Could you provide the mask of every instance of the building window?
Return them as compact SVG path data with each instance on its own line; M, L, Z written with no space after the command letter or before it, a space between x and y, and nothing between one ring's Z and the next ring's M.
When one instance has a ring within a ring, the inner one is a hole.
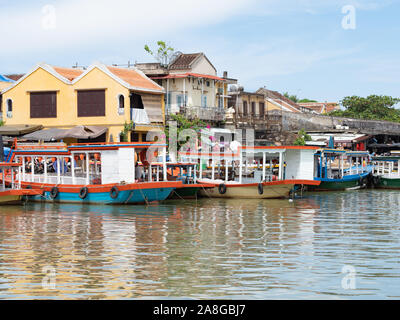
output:
M92 117L105 116L105 90L89 90L85 91L78 91L78 117Z
M139 142L139 133L135 132L131 132L131 142Z
M118 113L119 115L123 115L125 110L124 109L124 105L125 99L124 95L120 94L118 97Z
M7 99L6 105L7 109L6 112L7 110L7 117L10 118L12 117L13 102L12 99Z
M133 93L130 96L130 108L137 109L144 109L143 101L141 95ZM171 100L169 100L169 103L171 103ZM168 98L170 99L170 95Z
M177 100L177 106L180 107L186 106L187 102L187 95L179 94L176 96Z
M206 95L202 95L202 107L207 107L207 96Z
M255 102L251 102L251 109L252 115L255 115L256 113L256 103Z
M248 114L247 105L247 101L243 101L243 115L247 115Z
M260 102L259 105L259 111L260 115L264 115L265 113L265 104Z
M57 118L57 92L30 92L30 118Z

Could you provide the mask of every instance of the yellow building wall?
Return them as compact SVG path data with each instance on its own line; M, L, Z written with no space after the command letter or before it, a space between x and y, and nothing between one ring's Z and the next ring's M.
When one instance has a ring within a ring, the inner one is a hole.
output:
M265 101L265 105L266 111L279 110L281 110L281 108L270 102L266 100Z
M12 118L3 118L8 125L19 124L40 124L47 128L69 128L80 125L107 126L109 129L107 135L107 142L112 134L114 142L118 140L120 132L123 130L125 122L130 122L130 91L126 88L100 70L96 68L92 70L85 76L73 85L66 84L43 69L39 68L16 86L3 95L3 102L10 98L13 100L13 114ZM78 117L77 108L77 96L78 90L91 90L94 89L105 89L105 117ZM37 91L57 91L57 118L30 118L30 92ZM121 93L125 98L125 112L121 115L118 114L118 109L119 103L118 98ZM141 127L141 130L150 130L151 127ZM162 98L163 116L164 114L164 103Z
M11 86L13 84L9 82L1 82L0 80L0 93L1 95L1 91Z

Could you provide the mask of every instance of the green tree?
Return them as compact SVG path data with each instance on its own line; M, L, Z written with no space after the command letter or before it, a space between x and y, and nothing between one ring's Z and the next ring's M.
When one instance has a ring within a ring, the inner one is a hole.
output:
M396 122L400 122L400 111L393 106L400 102L400 98L394 98L390 96L385 96L371 95L365 98L357 96L350 96L346 97L340 102L344 109L345 110L337 110L328 114L334 116L346 117L359 119L374 120L380 120Z
M292 95L287 92L286 91L283 95L287 98L296 103L297 103L299 99L298 98L296 95Z
M123 142L128 142L128 134L132 131L134 130L135 125L133 121L129 122L130 123L125 122L124 127L120 134L120 141Z
M297 102L299 103L309 103L318 102L318 101L305 98L306 99L302 99Z
M302 129L298 132L298 136L294 143L295 146L305 146L307 141L311 141L312 139L310 135L308 135L304 129Z
M181 132L186 129L191 129L199 133L201 129L205 127L207 125L203 121L197 118L193 119L194 120L187 119L184 115L180 114L171 114L170 117L172 121L176 121L177 125L177 137L179 137ZM171 142L170 131L170 127L166 126L165 130L166 138L169 144ZM178 143L178 151L184 144L188 141L181 141L179 142Z
M174 48L170 46L164 41L158 41L157 44L158 47L156 51L152 51L148 45L146 44L144 47L145 51L151 55L158 61L159 61L161 65L166 66L169 64L170 60L171 57L174 52Z

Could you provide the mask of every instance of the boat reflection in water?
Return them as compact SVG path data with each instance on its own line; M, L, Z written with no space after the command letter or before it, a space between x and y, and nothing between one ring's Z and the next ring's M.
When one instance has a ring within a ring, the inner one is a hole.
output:
M399 270L396 252L400 245L398 212L399 198L391 191L362 190L346 192L313 194L306 198L290 202L286 200L252 200L202 199L197 201L179 200L151 206L108 206L36 203L21 207L0 207L0 298L50 298L69 299L154 298L237 299L297 298L380 297L395 296L398 287L395 280ZM357 271L357 289L350 292L341 287L342 267L351 264ZM53 275L46 270L54 271L54 288L47 286ZM382 259L386 261L382 269Z

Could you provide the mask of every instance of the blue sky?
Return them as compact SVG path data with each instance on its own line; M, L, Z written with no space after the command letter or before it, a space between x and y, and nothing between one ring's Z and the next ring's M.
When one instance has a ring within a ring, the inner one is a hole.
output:
M228 0L204 0L200 1L164 0L141 1L115 0L98 0L22 1L0 1L0 25L2 44L0 55L0 74L28 72L38 61L69 68L77 61L80 65L88 65L97 60L109 64L131 61L144 62L153 60L143 49L145 44L153 45L158 40L166 40L177 50L184 52L204 52L214 64L220 75L225 70L250 92L264 86L270 89L295 94L303 98L311 98L321 101L340 101L344 96L378 94L400 97L400 23L398 19L400 12L400 0ZM341 12L345 5L353 5L356 15L355 29L342 29L342 19L347 15Z

